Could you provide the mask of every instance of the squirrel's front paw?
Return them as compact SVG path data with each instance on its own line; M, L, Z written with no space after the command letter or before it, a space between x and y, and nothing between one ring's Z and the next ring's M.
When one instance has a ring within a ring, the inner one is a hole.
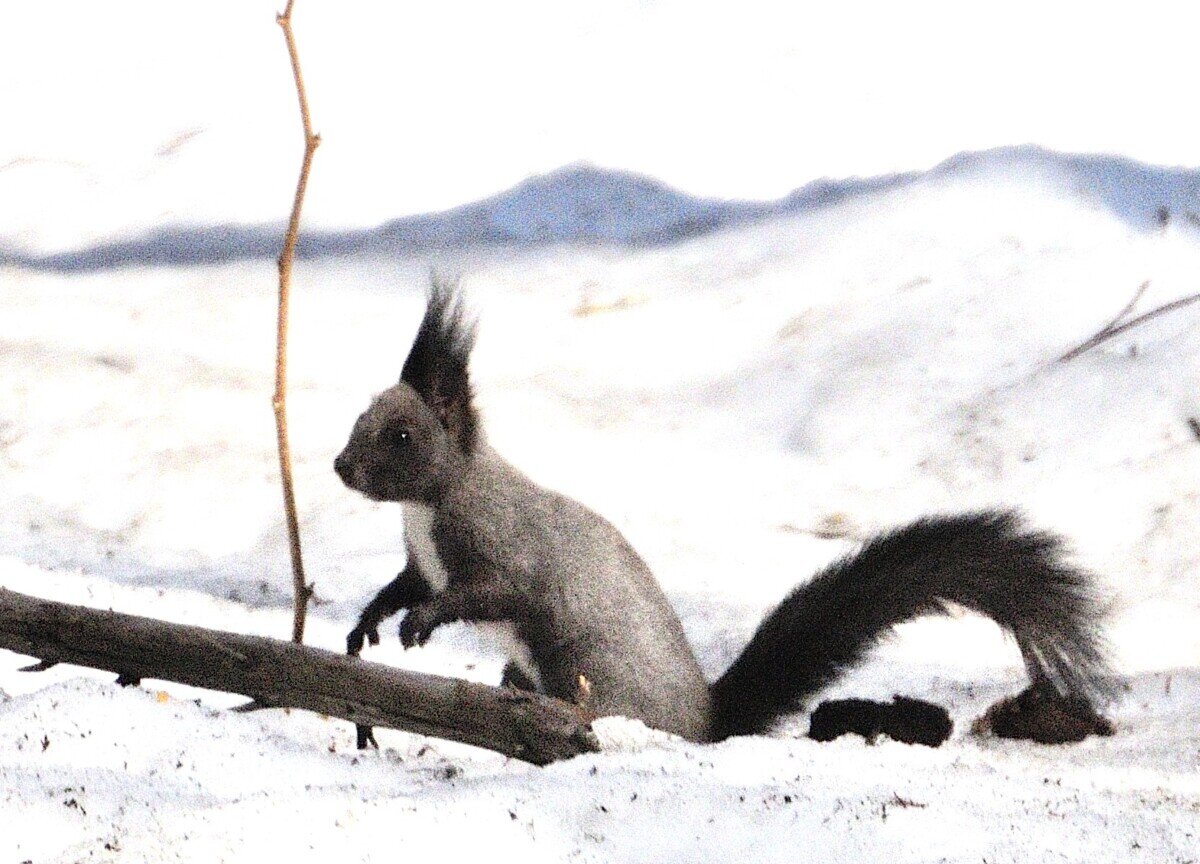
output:
M365 641L374 646L378 645L380 641L377 625L367 625L360 621L358 625L346 636L347 654L351 656L359 656Z
M436 628L445 622L440 607L432 603L422 603L414 606L408 610L399 627L399 635L402 644L406 649L423 645L427 642Z

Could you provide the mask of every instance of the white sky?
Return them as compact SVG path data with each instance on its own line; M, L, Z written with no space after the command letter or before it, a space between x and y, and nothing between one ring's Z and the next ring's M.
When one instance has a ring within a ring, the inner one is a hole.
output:
M394 3L298 0L294 18L317 128L323 134L306 216L318 224L364 224L477 199L576 159L647 173L695 194L756 198L776 197L814 178L921 168L962 150L1031 141L1062 150L1116 152L1163 164L1200 164L1200 127L1194 112L1196 13L1186 3L1100 4L1029 2L979 4L858 0L817 5L787 2L480 2ZM79 184L104 187L114 209L145 201L125 222L277 219L285 214L300 141L286 56L273 13L283 2L224 0L189 5L130 0L102 4L70 0L51 4L12 4L0 29L0 185L36 182L63 211L75 210ZM30 158L57 165L55 177L31 176ZM168 157L154 154L183 136L182 144Z

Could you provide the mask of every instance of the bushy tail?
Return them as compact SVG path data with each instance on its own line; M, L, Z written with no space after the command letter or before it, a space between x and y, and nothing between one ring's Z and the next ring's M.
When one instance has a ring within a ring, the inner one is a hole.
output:
M1060 693L1092 700L1109 695L1114 685L1098 631L1101 616L1092 575L1064 563L1062 544L1057 535L1025 529L1014 512L982 512L945 517L928 517L869 541L860 552L834 563L795 590L765 619L742 654L713 686L715 739L765 731L778 716L798 709L803 701L855 663L891 626L926 614L948 612L947 603L955 603L991 618L1015 636L1035 683L1050 685Z

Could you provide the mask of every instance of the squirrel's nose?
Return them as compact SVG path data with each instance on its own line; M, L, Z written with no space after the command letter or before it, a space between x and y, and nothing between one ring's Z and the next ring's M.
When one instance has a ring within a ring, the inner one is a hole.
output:
M334 470L344 482L349 482L351 471L351 467L344 451L334 460Z

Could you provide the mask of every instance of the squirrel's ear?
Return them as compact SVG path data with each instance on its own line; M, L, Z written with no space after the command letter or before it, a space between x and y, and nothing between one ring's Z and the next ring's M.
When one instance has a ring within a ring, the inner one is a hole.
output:
M469 452L476 442L478 422L468 370L469 360L475 338L475 325L467 320L456 284L439 278L435 274L424 316L401 373L401 381L408 384L432 409L454 443L464 452Z

